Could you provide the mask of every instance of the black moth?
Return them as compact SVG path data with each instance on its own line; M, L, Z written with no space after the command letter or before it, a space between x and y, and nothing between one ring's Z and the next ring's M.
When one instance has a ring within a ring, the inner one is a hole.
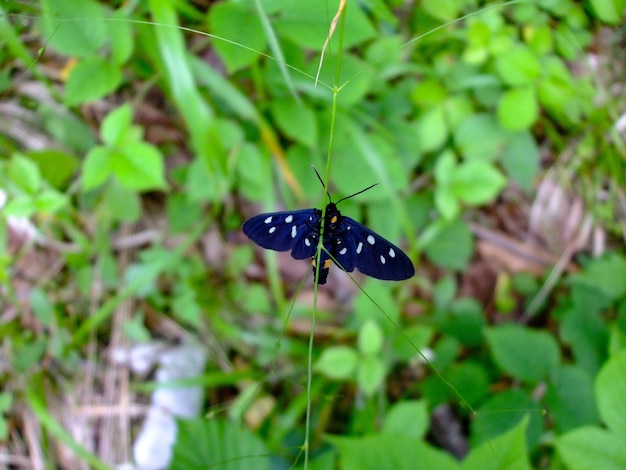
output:
M323 242L324 249L321 253L318 284L325 284L332 259L345 271L352 272L355 268L364 274L378 279L399 281L412 277L415 273L413 264L403 251L379 235L352 219L341 214L336 205L340 202L370 189L373 185L335 203L331 202L326 206ZM317 208L260 214L249 219L242 226L243 233L261 247L277 251L291 251L291 256L296 259L312 258L314 277L316 270L316 252L321 231L322 211Z

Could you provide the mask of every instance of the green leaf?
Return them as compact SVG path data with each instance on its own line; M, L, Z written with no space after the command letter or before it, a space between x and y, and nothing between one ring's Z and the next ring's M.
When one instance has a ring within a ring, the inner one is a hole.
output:
M120 9L113 12L111 17L111 21L107 23L108 34L111 44L111 59L114 64L121 65L125 63L132 56L134 48L134 32L132 23L129 20L129 13L124 9Z
M353 349L347 346L338 346L325 349L315 365L315 369L330 378L337 380L347 380L353 378L357 366L358 356L357 352Z
M99 186L107 180L112 173L111 158L111 151L104 147L94 147L87 155L83 163L82 176L82 187L83 191L88 191Z
M49 40L47 46L67 56L91 57L105 44L107 37L107 31L103 6L92 0L42 0L41 5L43 16L44 36Z
M479 346L483 341L483 329L486 325L482 306L475 299L469 298L462 298L453 301L450 305L446 306L443 312L437 314L434 320L438 326L438 330L454 337L462 343L468 346Z
M27 196L20 196L10 199L8 202L2 209L2 214L5 216L26 217L30 217L35 211L35 207L34 202L32 198Z
M481 161L470 161L463 163L455 168L451 176L451 187L454 194L459 200L465 203L477 205L487 203L492 201L506 185L506 179L497 169L487 162Z
M388 469L399 470L433 469L442 470L458 470L459 464L450 454L434 448L427 444L405 436L391 435L378 435L359 438L352 437L326 436L326 440L338 449L340 462L339 468L347 469L374 470Z
M280 99L271 101L270 109L278 127L289 137L298 142L300 142L310 148L316 147L318 142L318 134L316 117L314 112L306 105L302 103L298 103L293 99Z
M41 173L42 177L57 189L63 188L69 181L78 167L79 163L78 159L67 153L53 149L44 149L46 150L28 152L28 158L37 164Z
M462 463L461 469L465 470L497 470L501 469L530 470L532 469L528 456L525 434L528 423L528 419L523 419L517 426L506 433L496 438L490 440L484 443L479 447L472 450Z
M507 142L503 150L500 158L501 162L509 177L516 181L526 192L531 192L533 188L535 178L539 170L539 149L535 140L531 133L527 131L512 136Z
M37 319L43 326L48 327L53 326L54 316L54 308L48 297L47 293L39 287L34 287L29 296L29 301L32 311Z
M386 369L384 363L381 358L374 356L365 356L360 358L357 364L357 383L365 395L365 396L369 397L379 390L380 390L384 382Z
M115 175L122 185L126 186L129 189L140 190L145 190L166 189L166 183L164 177L164 170L163 157L160 152L155 146L142 142L127 143L121 150L111 153L111 167Z
M626 446L626 437L595 427L585 426L577 428L562 436L556 442L556 448L562 460L570 470L587 470L591 469L614 470L623 470L626 466L626 454L624 450Z
M284 0L278 3L281 8L277 19L273 23L278 35L288 39L300 47L317 51L321 51L329 31L329 20L334 14L325 3L317 0ZM341 32L335 31L330 49L336 51L340 34L342 36L344 49L349 49L376 36L376 31L372 26L364 12L358 5L352 2L347 2L344 13L345 17L345 26Z
M626 282L623 281L626 279L626 259L618 254L614 253L608 253L602 257L594 260L590 264L586 266L582 272L573 275L569 278L571 283L584 285L598 291L607 297L607 301L613 301L625 295L626 293Z
M109 113L103 121L101 127L101 134L102 140L109 146L114 147L124 143L124 137L129 130L132 124L133 111L131 106L129 104L125 104Z
M413 401L398 401L386 412L381 433L389 435L403 436L418 440L422 439L426 434L430 426L429 414L427 404L425 400Z
M438 236L425 247L425 253L430 260L441 267L449 269L461 270L465 269L473 253L473 240L471 232L465 223L461 220L457 219L444 227L438 234Z
M590 374L580 367L569 365L565 366L559 366L551 373L545 400L550 411L550 415L555 425L559 431L564 432L585 425L598 423L599 419L596 407L593 384Z
M248 199L254 201L260 201L265 200L269 189L266 183L271 180L270 165L264 158L257 146L250 143L244 143L241 147L239 153L237 154L236 167L239 179L240 192Z
M247 4L236 2L220 2L210 8L208 19L210 32L219 37L213 38L213 45L224 62L229 73L231 74L255 62L265 50L267 46L267 41L259 15L253 8L251 2Z
M434 151L441 147L446 141L449 134L449 130L444 111L444 105L437 106L425 112L420 118L417 123L417 134L413 137L418 140L420 145L421 152L429 152Z
M141 215L141 202L138 194L134 191L129 189L114 181L106 187L103 196L103 202L112 220L127 222L133 222L138 220Z
M66 85L65 102L70 106L98 100L115 90L121 84L122 78L122 74L119 66L106 59L96 56L91 56L78 63L72 70L68 78Z
M41 177L39 169L36 163L35 163L21 154L14 154L10 161L8 170L10 181L25 193L32 195L38 191L41 185Z
M380 353L383 345L383 332L378 323L370 319L365 322L359 331L358 338L358 349L361 354L368 355L375 355Z
M526 45L518 45L505 51L495 59L495 68L497 73L506 85L515 86L530 84L539 77L541 69L539 62L531 50Z
M454 131L454 140L455 144L462 154L465 160L479 160L491 162L496 160L500 154L503 147L509 138L509 131L503 129L496 117L492 115L484 114L473 114L461 121Z
M222 470L246 470L252 468L260 470L270 470L270 454L264 443L255 435L242 425L221 419L209 419L201 418L192 420L179 420L175 444L173 450L172 461L169 468L174 470L210 468L218 468Z
M512 376L525 382L536 383L546 378L557 367L559 360L559 351L557 343L551 335L544 331L536 331L514 324L507 324L489 328L484 332L491 351L492 356L501 369Z
M505 129L516 131L521 131L529 129L536 121L539 115L539 108L534 88L530 86L526 86L511 89L505 92L499 100L497 109L499 121Z
M430 327L419 325L414 325L403 330L403 334L396 330L395 334L392 340L392 348L395 358L400 361L409 361L417 357L421 357L418 351L424 350L430 342L434 334L434 330Z
M34 202L36 212L44 214L53 214L68 204L68 199L65 195L54 190L46 190L35 197Z
M590 5L594 13L602 21L614 25L619 25L623 19L624 10L626 7L626 2L623 0L589 0Z
M613 357L603 366L598 375L596 381L596 393L599 413L602 419L609 429L620 435L621 439L626 443L626 402L624 398L626 395L626 351L622 351Z
M460 12L459 9L462 3L457 0L423 0L420 7L431 16L445 22L451 21L456 19Z

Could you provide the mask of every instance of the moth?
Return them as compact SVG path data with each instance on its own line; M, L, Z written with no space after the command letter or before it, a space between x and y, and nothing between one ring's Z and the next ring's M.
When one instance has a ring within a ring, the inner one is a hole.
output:
M355 269L368 276L379 279L397 281L408 279L415 274L414 266L408 256L399 248L378 234L353 219L341 214L337 207L340 202L370 189L376 185L373 185L333 203L328 193L329 202L326 206L322 220L322 210L315 208L301 210L266 213L254 216L243 223L242 230L247 237L261 247L277 251L291 251L291 256L295 259L312 259L312 269L315 277L317 259L316 255L320 237L322 237L323 248L319 260L321 264L319 270L318 285L326 283L332 260L344 271L351 272ZM314 170L321 182L325 186L317 170Z

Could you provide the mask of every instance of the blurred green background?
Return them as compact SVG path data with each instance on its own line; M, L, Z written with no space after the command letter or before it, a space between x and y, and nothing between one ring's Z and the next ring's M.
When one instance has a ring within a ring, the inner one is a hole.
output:
M399 469L436 468L626 468L626 255L626 197L624 0L525 0L506 2L467 0L382 1L159 0L139 1L48 0L24 2L6 0L0 8L0 463L18 468L112 468L135 460L135 468ZM328 284L315 291L308 262L258 249L239 230L244 219L261 212L320 207L327 201L310 165L326 176L333 201L378 182L376 187L341 204L340 210L406 249L417 269L414 279L388 284L332 268ZM150 455L146 460L138 442L149 429L156 430ZM171 427L144 424L157 407Z

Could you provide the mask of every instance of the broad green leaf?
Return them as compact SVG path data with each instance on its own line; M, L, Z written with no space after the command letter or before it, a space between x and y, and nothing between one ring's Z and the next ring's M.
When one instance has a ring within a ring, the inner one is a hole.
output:
M134 222L141 216L141 202L139 196L136 192L125 187L117 182L113 182L113 184L107 185L103 197L103 202L112 220L128 222Z
M33 199L28 196L16 196L18 197L11 198L2 209L3 216L30 217L36 210Z
M417 122L417 134L413 137L418 140L420 145L421 152L428 152L435 151L443 145L447 139L449 134L449 130L446 120L443 106L436 106L425 112Z
M484 332L494 360L504 372L524 382L535 383L547 378L550 373L555 369L559 362L559 348L553 337L545 331L536 331L514 324L505 324L500 326L489 328Z
M382 429L382 434L402 436L419 440L425 436L430 426L428 408L425 400L415 401L403 401L397 402L386 412Z
M42 176L49 184L57 189L64 188L78 167L79 163L78 159L70 154L54 149L47 149L39 151L32 151L27 154L29 158L38 165Z
M127 143L123 148L111 154L111 167L115 175L122 185L129 189L140 190L166 189L166 185L164 177L164 170L163 157L157 148L149 144L142 142Z
M325 349L320 357L315 364L315 369L319 372L332 379L339 380L346 380L354 378L354 374L357 366L358 356L357 352L353 349L347 346L337 346Z
M49 106L40 102L37 111L42 120L44 128L56 139L66 147L71 150L81 155L88 152L97 142L92 129L85 121L67 110L64 112L60 111L58 105L54 106ZM44 151L49 151L50 149Z
M568 431L577 427L590 424L597 424L599 420L594 392L592 377L588 372L577 366L566 365L557 367L550 375L545 401L550 413L550 416L558 430L562 432Z
M112 147L120 145L124 143L124 138L132 124L133 111L131 106L128 104L124 104L108 114L101 124L101 135L103 142Z
M533 87L529 86L512 88L504 93L498 103L498 117L500 122L504 128L513 131L523 131L529 129L536 121L539 115L539 109L535 92Z
M347 469L372 470L428 470L432 469L443 470L458 470L459 464L451 455L413 438L403 436L383 434L359 438L355 437L326 436L326 440L339 450L340 468Z
M270 454L263 441L242 425L221 419L211 419L201 418L192 420L177 420L178 428L175 443L173 449L172 461L169 467L172 470L218 468L222 470L247 470L252 468L260 470L270 470Z
M600 297L606 300L605 296L600 295L596 289L575 285L571 291L575 295L574 308L566 309L561 316L561 322L559 326L559 334L562 341L570 347L578 365L590 373L595 375L606 357L608 338L608 327L600 315L600 311L592 306L594 300Z
M409 361L418 357L421 359L420 351L424 352L431 340L434 334L434 330L429 327L421 325L415 325L402 330L403 334L396 330L392 340L392 350L396 359L402 361Z
M36 196L34 200L36 211L43 214L53 214L68 204L68 198L63 194L55 190L45 190Z
M412 100L417 106L429 108L437 105L443 102L447 95L446 89L439 80L431 79L425 79L417 84L411 93Z
M82 176L82 187L83 191L87 191L96 188L106 181L112 175L111 156L111 151L104 147L94 147L87 155L83 163Z
M439 266L448 269L461 270L465 269L473 253L474 248L472 235L466 224L461 220L458 219L446 225L438 234L436 238L429 243L425 248L425 253L430 260Z
M597 17L603 22L615 25L620 24L623 20L624 11L626 7L626 2L623 0L589 0L590 6Z
M510 132L503 129L495 116L486 114L475 114L469 116L461 122L454 130L454 141L456 146L461 152L465 160L479 160L491 162L496 160L509 137Z
M376 391L380 390L384 382L385 376L385 365L381 358L374 356L365 356L360 358L357 364L357 382L360 388L367 397L372 396Z
M482 306L475 299L467 297L455 300L444 307L442 312L437 314L434 321L438 326L438 330L454 337L459 340L462 344L469 346L479 346L483 341L483 329L486 325Z
M541 70L540 64L531 50L526 45L517 45L498 56L495 61L495 67L496 71L505 84L512 86L516 86L529 84L539 77Z
M428 14L442 21L446 22L454 20L458 17L460 12L459 10L462 3L457 0L422 0L421 6Z
M93 56L105 44L107 37L107 30L103 6L94 0L42 0L41 5L43 16L44 35L48 40L47 46L65 55L84 58Z
M455 168L451 176L451 188L456 198L465 203L475 205L484 204L492 201L506 185L506 179L495 167L488 163L483 161L469 161L461 164Z
M317 0L283 0L280 4L280 13L273 23L278 35L287 38L299 46L317 51L321 51L329 31L330 21L336 11L329 11L329 5ZM364 12L355 2L347 2L345 10L345 27L341 33L344 48L349 49L367 40L375 37L376 33ZM331 42L331 50L337 50L339 28L337 28Z
M614 356L603 366L596 379L596 394L599 412L602 419L609 429L618 434L626 445L626 401L623 399L626 395L626 351L622 351ZM626 454L624 456L626 462Z
M479 447L472 449L461 465L462 470L508 470L512 469L519 470L531 470L532 467L528 457L525 434L528 423L528 419L523 419L516 427L505 433L484 443Z
M535 178L539 170L539 149L532 134L528 131L513 135L507 142L502 152L500 159L502 165L510 178L517 182L525 191L530 192L533 188Z
M386 335L398 329L391 324L397 322L400 317L400 307L391 292L389 283L385 283L371 280L362 285L364 289L370 297L375 299L377 303L391 321L386 321L379 323L382 315L380 311L363 292L359 292L354 299L354 314L350 319L351 324L356 332L366 321L372 320L377 323L384 331Z
M37 164L28 158L21 154L16 154L10 159L8 171L11 182L22 191L27 194L33 195L40 189L41 183L41 175Z
M575 274L570 277L570 283L581 284L590 287L602 293L611 301L615 300L626 294L626 281L626 259L618 254L614 253L608 253L602 257L594 260L582 270L584 271Z
M626 437L597 427L583 426L575 429L558 438L556 442L556 448L562 460L570 470L587 470L591 469L614 470L623 470L626 466Z
M100 99L115 90L121 84L122 78L122 74L119 66L103 58L96 56L91 56L79 62L72 70L67 80L65 92L65 102L69 105L75 105Z
M452 400L459 400L458 396L463 397L463 404L468 403L472 406L475 406L486 398L489 394L489 378L487 370L483 365L473 361L464 361L466 362L454 364L450 367L446 369L445 376L447 382L452 385L458 394L454 390L450 390L449 394Z
M224 62L230 74L255 62L265 50L267 46L267 41L259 15L251 3L246 4L237 2L218 2L209 9L208 21L211 34L218 36L213 39L213 45Z
M36 287L31 290L29 297L30 308L39 322L46 327L52 327L54 320L54 308L46 292L41 287Z
M358 349L361 354L368 355L375 355L380 353L383 343L383 332L380 327L375 321L370 319L364 323L359 332L357 342L358 340Z
M316 148L318 141L317 123L315 113L306 105L302 103L298 103L293 99L280 99L274 100L270 103L270 109L278 127L290 138L305 145L310 148Z
M108 36L111 42L111 56L112 62L118 65L124 64L132 55L134 48L134 35L133 26L128 17L128 12L122 8L112 13L111 21L107 22Z

